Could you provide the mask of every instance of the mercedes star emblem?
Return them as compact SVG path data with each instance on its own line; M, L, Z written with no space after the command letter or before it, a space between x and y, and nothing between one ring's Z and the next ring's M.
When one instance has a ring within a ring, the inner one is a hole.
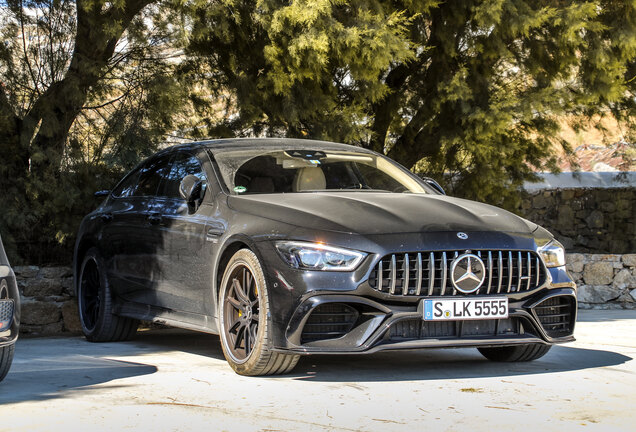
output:
M451 281L454 287L460 292L468 294L477 291L483 283L485 279L485 266L481 258L474 254L466 253L455 258L451 265Z
M466 233L462 232L458 232L457 235L457 237L463 240L467 239L468 237L468 235Z

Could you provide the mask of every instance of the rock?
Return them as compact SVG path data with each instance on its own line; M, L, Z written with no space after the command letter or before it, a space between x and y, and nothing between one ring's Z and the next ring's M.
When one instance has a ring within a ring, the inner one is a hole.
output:
M30 325L40 325L51 324L59 322L61 318L61 311L58 304L51 302L31 300L26 300L22 302L21 309L21 324Z
M585 259L583 254L567 254L566 257L567 266L568 270L574 273L582 273L584 268Z
M25 296L36 297L40 297L53 296L62 294L63 288L60 279L52 279L40 278L26 279L24 284L23 293Z
M570 272L575 273L582 273L584 268L584 263L582 262L575 262L571 263L567 262L567 268Z
M636 277L632 275L632 273L627 269L621 269L614 278L613 285L619 289L630 288L628 289L636 288Z
M73 296L74 294L73 279L72 275L71 277L68 277L61 280L61 285L63 289L63 293L67 295Z
M58 279L68 277L73 275L71 267L43 267L40 271L40 275L44 278L54 279Z
M598 304L603 303L619 298L621 294L621 290L612 286L604 286L582 285L578 287L578 301L584 303L594 303Z
M561 190L561 199L565 201L568 201L574 198L575 194L575 191L572 189Z
M550 201L546 196L539 194L533 198L532 203L533 208L538 209L546 208L549 205Z
M632 290L630 291L630 295L636 302L636 289Z
M16 278L32 278L36 277L39 271L39 267L35 266L15 266L17 267L13 267L14 272L16 276Z
M71 300L64 303L61 308L62 312L63 321L65 330L70 332L77 333L82 333L82 328L80 323L79 314L77 303L75 300Z
M601 210L606 213L611 213L615 211L616 209L616 207L614 203L607 201L601 203Z
M584 280L587 285L607 285L612 283L613 277L613 262L597 261L599 262L592 262L587 264L584 269L583 276Z
M63 326L61 321L57 323L48 324L42 325L21 325L20 329L20 333L25 334L36 336L46 336L55 335L59 334L63 332Z
M636 254L626 254L622 256L622 262L624 266L632 267L636 267Z
M559 206L557 216L557 226L563 230L571 231L575 228L574 219L574 213L571 207L566 204L562 204L564 205Z
M590 214L585 220L589 228L602 228L604 224L604 216L602 212L597 210L592 211Z

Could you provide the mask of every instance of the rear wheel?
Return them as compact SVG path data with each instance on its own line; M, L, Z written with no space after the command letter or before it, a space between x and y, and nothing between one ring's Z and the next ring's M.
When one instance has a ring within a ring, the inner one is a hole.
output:
M535 360L544 356L550 349L552 345L536 344L527 344L525 345L516 345L499 347L483 348L478 348L479 351L483 356L492 361L503 362L525 362Z
M120 316L112 314L112 296L102 261L97 249L92 248L85 255L81 268L78 290L78 304L80 320L83 332L87 340L94 342L123 341L131 339L136 332L139 321L135 319Z
M8 372L12 363L14 352L15 344L10 344L12 345L1 347L0 350L0 382L4 379Z
M223 276L219 298L219 326L223 352L226 359L236 373L250 376L280 374L290 372L298 362L300 356L273 352L270 339L269 300L264 275L258 259L254 253L248 249L241 249L230 259Z

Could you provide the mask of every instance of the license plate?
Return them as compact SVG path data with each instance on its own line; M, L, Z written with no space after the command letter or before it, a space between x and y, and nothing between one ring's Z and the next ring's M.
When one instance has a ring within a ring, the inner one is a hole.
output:
M463 298L443 299L441 298L424 300L424 320L431 321L456 320L473 320L508 318L508 301L507 297L489 297L487 298L475 298L469 299Z

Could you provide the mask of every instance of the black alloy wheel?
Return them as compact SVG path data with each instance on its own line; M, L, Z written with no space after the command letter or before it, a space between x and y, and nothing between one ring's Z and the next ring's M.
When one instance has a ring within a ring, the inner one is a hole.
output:
M248 267L244 265L236 266L230 276L231 283L223 304L224 310L224 328L228 329L229 347L233 357L239 360L243 360L249 357L256 343L259 323L259 306L258 289L253 275Z
M96 261L91 259L86 261L81 277L79 293L79 309L81 316L81 320L85 329L90 332L94 330L98 320L100 307L100 276Z
M256 255L250 249L241 249L230 259L223 276L219 298L219 327L223 354L230 365L238 374L251 376L260 375L267 375L287 373L293 369L299 360L299 356L274 352L270 343L269 299L264 274Z
M129 340L135 335L139 321L131 318L116 315L112 313L112 296L101 258L96 248L92 248L86 254L82 263L78 284L78 304L80 320L83 332L87 340L93 342L104 342Z

